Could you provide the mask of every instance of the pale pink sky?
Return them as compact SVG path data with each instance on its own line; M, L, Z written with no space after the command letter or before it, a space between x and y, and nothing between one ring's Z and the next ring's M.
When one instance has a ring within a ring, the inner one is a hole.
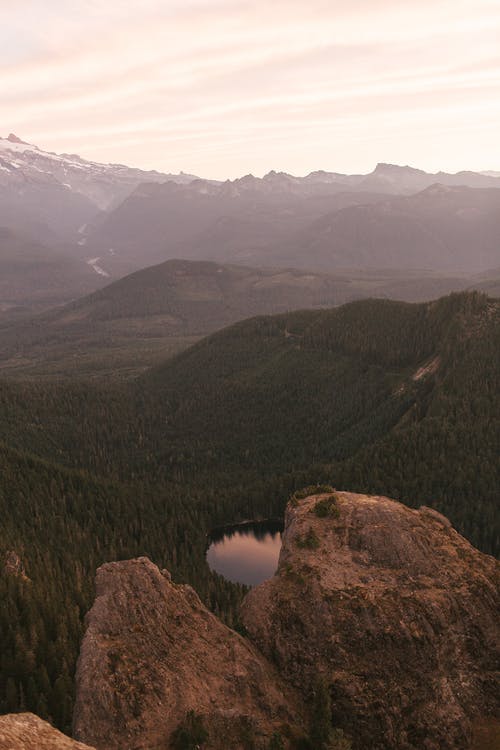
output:
M303 174L315 169L355 172L370 171L378 160L412 165L431 170L500 169L500 0L162 0L25 0L19 3L0 2L0 136L11 131L47 150L81 153L86 158L170 171L183 170L210 177L233 177L250 172L259 175L271 169Z

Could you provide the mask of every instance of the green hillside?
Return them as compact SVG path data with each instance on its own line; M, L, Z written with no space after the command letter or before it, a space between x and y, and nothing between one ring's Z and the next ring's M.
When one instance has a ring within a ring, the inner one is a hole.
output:
M4 378L88 378L113 379L134 377L191 345L202 337L251 316L277 313L304 308L324 308L367 297L391 298L417 302L436 298L451 291L461 290L473 283L475 278L465 275L448 276L427 271L344 271L333 274L285 268L255 268L204 261L172 260L138 271L87 296L17 323L0 321L0 373ZM59 283L61 276L59 271L52 276Z
M333 465L339 471L338 462L354 467L345 482L363 477L363 489L378 488L398 497L413 495L413 502L433 503L447 513L463 500L447 496L453 485L457 493L479 491L490 474L498 401L499 303L477 293L463 293L421 305L369 299L326 311L305 311L245 321L208 338L130 384L100 386L15 383L2 385L0 397L3 415L0 436L14 448L103 477L162 483L174 481L210 488L240 484L245 488ZM391 468L381 446L387 440L407 470ZM428 451L434 463L440 455L440 470L432 463L426 472L420 462ZM404 452L425 434L415 460ZM465 518L459 510L451 514L459 529L466 531ZM360 470L364 465L373 467L372 478ZM476 477L479 464L483 467L482 478ZM376 480L382 470L386 476Z
M317 474L343 488L389 494L412 503L433 505L449 516L458 529L485 551L496 554L500 551L497 506L498 469L500 304L478 294L461 294L422 306L382 301L357 302L332 311L295 313L245 322L204 341L178 357L174 362L145 376L141 382L143 392L155 393L155 417L150 424L150 470L160 477L175 468L185 480L192 471L208 476L238 476L243 484L261 481L261 477L304 475L314 481Z
M455 527L485 552L500 554L498 490L500 303L478 293L462 293L421 305L370 299L329 310L307 311L250 319L215 334L133 382L118 384L9 382L0 386L0 463L0 560L13 549L23 561L29 581L5 568L0 573L4 606L0 620L0 711L25 706L67 728L71 687L82 617L91 600L94 569L103 561L145 554L172 570L176 579L191 582L211 606L233 624L241 590L211 574L204 561L206 534L214 526L247 518L264 518L280 514L292 490L310 483L327 482L340 489L385 494L413 505L429 504L449 516Z
M171 571L177 580L189 580L212 607L222 612L229 624L233 624L243 589L214 575L202 564L206 541L203 529L211 523L209 514L203 510L200 494L193 491L180 494L178 488L165 487L154 492L140 486L130 486L96 480L81 472L72 471L11 450L0 444L0 599L0 713L29 709L50 720L67 732L71 731L74 671L83 629L83 619L94 598L93 582L96 568L103 562L146 555ZM228 512L228 500L221 512Z

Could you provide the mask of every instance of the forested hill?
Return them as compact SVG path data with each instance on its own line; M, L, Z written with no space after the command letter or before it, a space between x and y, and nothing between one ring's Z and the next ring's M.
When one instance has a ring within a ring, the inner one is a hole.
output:
M340 305L353 300L374 297L417 302L435 299L445 294L484 284L484 277L465 274L455 276L423 271L342 271L335 274L290 268L255 268L204 261L170 260L155 266L145 268L116 281L89 295L31 317L22 316L16 321L0 321L0 378L80 378L89 376L106 379L133 378L189 346L200 338L246 318L306 308L324 308ZM2 279L3 283L13 289L12 279ZM84 268L95 276L88 264L79 263ZM74 284L66 284L67 291L74 288Z
M233 624L241 590L210 573L203 558L208 530L225 522L280 515L292 490L307 484L325 481L340 489L393 496L413 505L428 504L447 514L458 529L485 553L499 554L498 469L500 303L478 293L463 293L422 305L370 300L332 309L253 318L217 333L131 383L109 386L9 382L0 386L0 514L0 584L3 606L0 616L0 712L26 707L68 731L75 663L84 614L91 601L95 567L106 560L143 555L172 570L176 579L191 582L213 609Z
M152 455L162 459L156 471L175 470L185 479L191 471L237 475L244 484L267 475L294 476L301 471L362 492L378 492L439 508L480 548L495 555L500 551L497 501L500 398L500 304L479 294L459 294L423 306L381 301L356 302L333 310L259 318L238 325L204 341L179 356L175 361L146 375L139 383L143 392L154 393L155 421L151 423Z
M428 304L412 304L370 299L323 311L305 311L251 319L214 334L131 384L111 387L11 384L0 389L3 414L0 436L15 448L104 477L160 484L173 481L196 488L239 487L243 496L271 483L293 485L295 475L335 472L350 489L369 492L378 491L438 506L476 544L489 553L498 551L498 537L483 528L494 509L495 458L498 400L499 303L478 293L462 293Z
M138 485L132 486L93 479L84 472L73 471L12 450L0 442L0 601L0 713L29 710L51 721L67 733L71 732L75 668L85 615L93 600L95 571L102 562L148 555L161 566L168 566L177 580L191 582L209 604L232 624L243 589L211 574L203 559L206 541L204 529L211 526L210 512L203 510L203 497L194 490L179 493L179 487L163 487L150 492ZM220 512L230 513L231 497L220 501Z

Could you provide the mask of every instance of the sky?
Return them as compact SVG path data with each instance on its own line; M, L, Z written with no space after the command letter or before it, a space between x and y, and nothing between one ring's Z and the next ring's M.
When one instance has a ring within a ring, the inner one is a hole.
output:
M500 0L213 0L25 0L20 3L0 0L0 136L12 132L46 150L79 154L85 158L171 172L183 171L222 180L252 173L259 176L272 169L301 175L317 169L354 173L370 172L379 161L416 166L427 170L500 169Z

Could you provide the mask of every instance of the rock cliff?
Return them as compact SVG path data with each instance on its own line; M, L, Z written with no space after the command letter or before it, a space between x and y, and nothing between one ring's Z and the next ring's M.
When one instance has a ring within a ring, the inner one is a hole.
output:
M0 716L0 750L93 750L93 748L71 739L62 734L47 723L31 713L24 713L20 714L9 714Z
M95 603L87 616L87 626L77 667L74 733L76 738L94 745L99 750L150 750L170 747L174 731L184 728L187 734L204 736L203 748L234 749L247 747L250 740L262 743L284 724L295 724L300 713L298 700L292 690L283 686L277 673L253 645L225 626L205 608L194 591L188 586L173 584L167 571L162 572L145 557L135 560L106 564L97 571Z
M355 750L455 750L472 747L473 726L491 723L498 712L499 563L475 549L453 529L447 519L431 509L412 510L387 498L341 493L311 496L288 504L279 568L275 577L249 592L243 604L242 617L252 641L275 662L281 674L307 693L312 691L315 679L321 674L330 689L334 723L352 737Z

